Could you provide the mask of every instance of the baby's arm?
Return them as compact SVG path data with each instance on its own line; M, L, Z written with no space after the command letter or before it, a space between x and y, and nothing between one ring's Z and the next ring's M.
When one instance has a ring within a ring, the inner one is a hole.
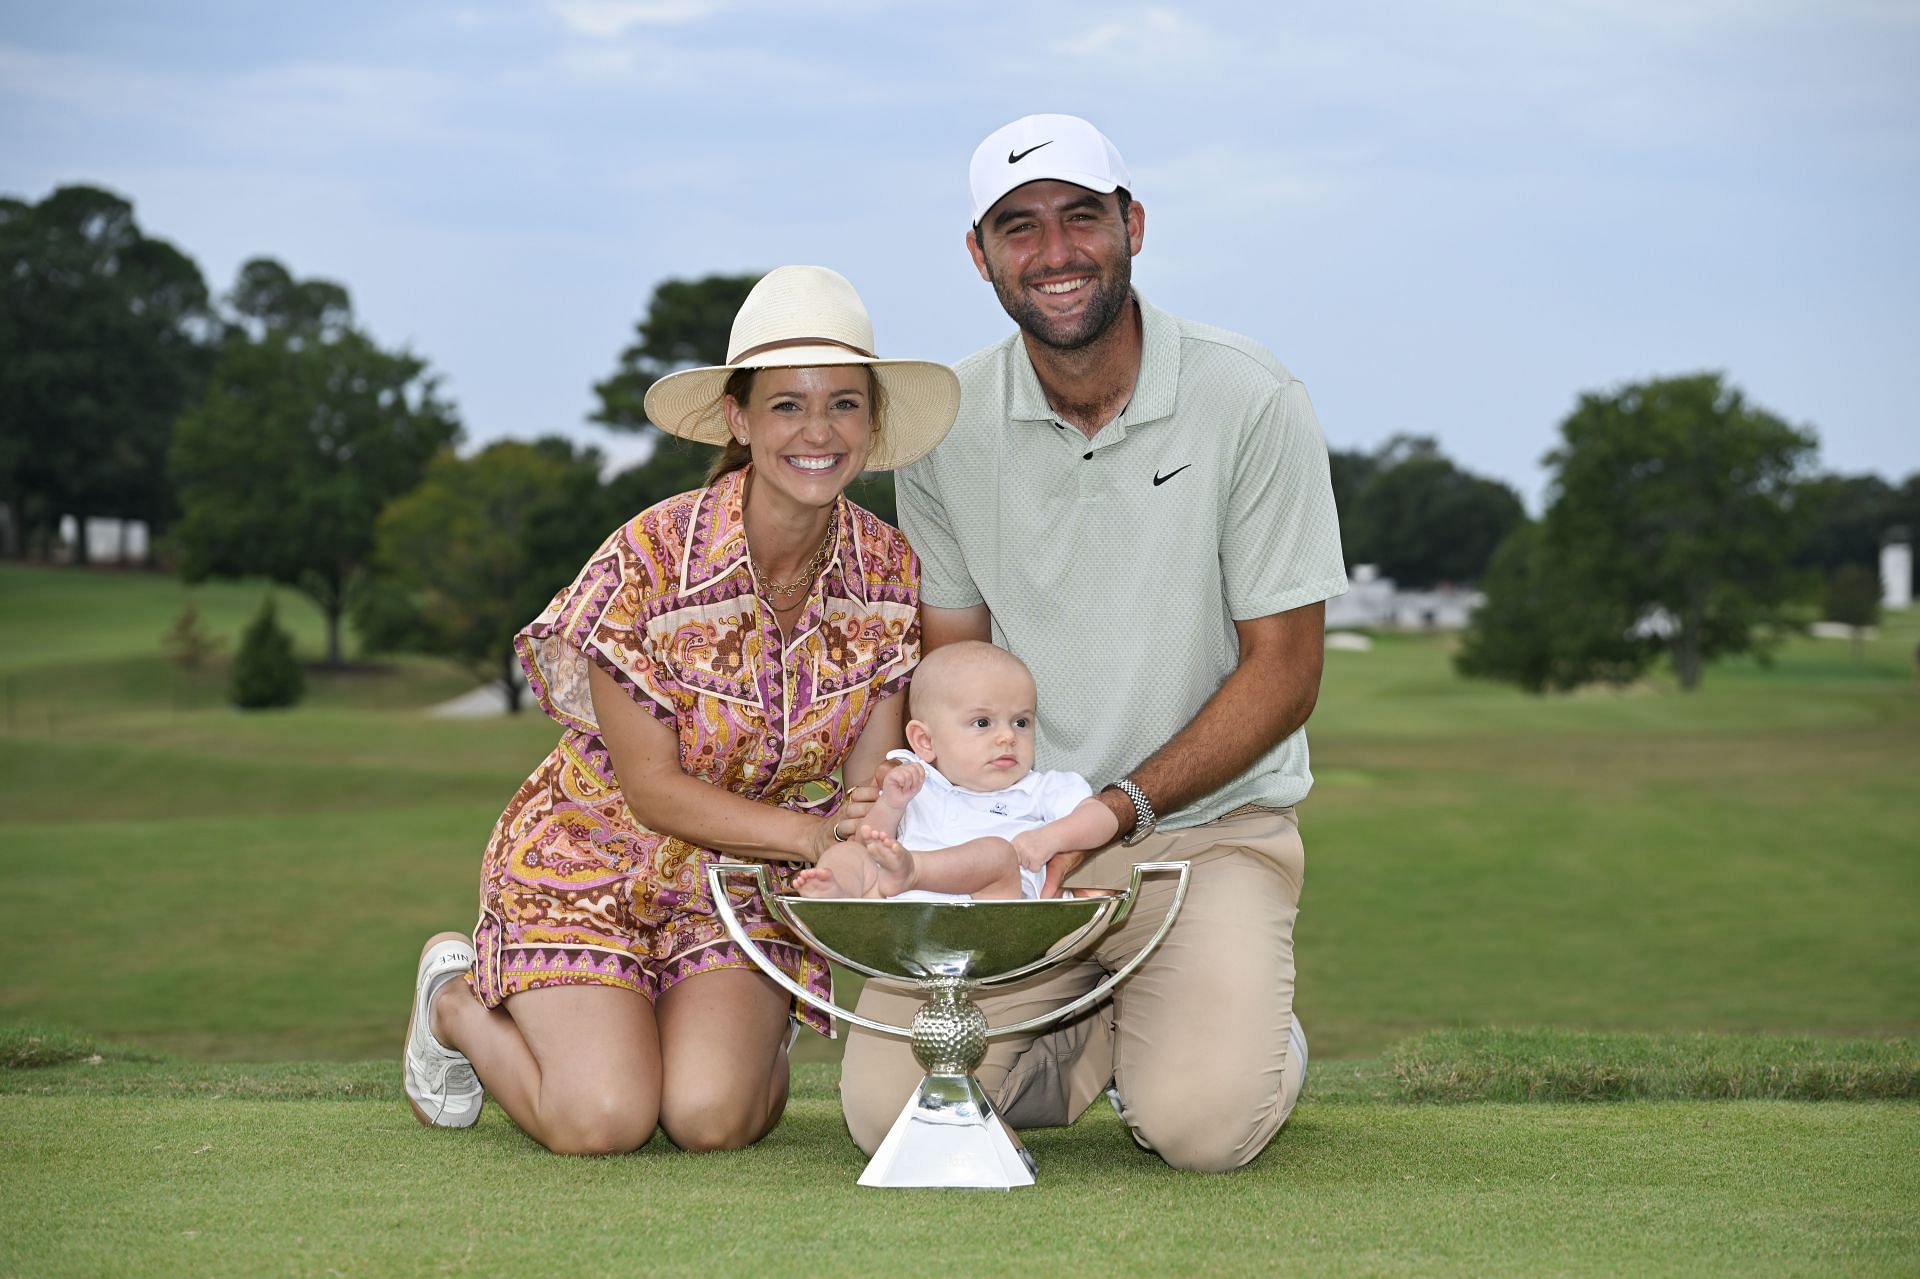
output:
M924 784L926 774L923 766L914 762L896 761L881 781L879 798L865 816L861 825L888 837L897 837L901 820L908 805Z
M1107 806L1094 797L1083 800L1067 815L1029 831L1024 831L1014 836L1012 843L1021 865L1029 869L1041 869L1057 854L1064 851L1083 851L1097 848L1111 841L1118 832L1118 820Z

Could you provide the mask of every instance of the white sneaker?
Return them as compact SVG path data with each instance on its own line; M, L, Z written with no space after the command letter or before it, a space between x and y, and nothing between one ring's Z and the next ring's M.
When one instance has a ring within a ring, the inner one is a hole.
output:
M1286 1123L1300 1096L1307 1075L1308 1059L1308 1048L1304 1031L1297 1017L1293 1015L1289 1030L1289 1067L1285 1089L1282 1096L1281 1126ZM1297 1060L1298 1070L1292 1067Z
M475 958L470 942L460 935L444 935L428 942L419 959L414 1000L403 1055L403 1086L409 1103L421 1123L432 1126L467 1127L478 1121L484 1101L484 1090L466 1056L439 1043L430 1032L430 1011L433 998L446 983L468 972Z

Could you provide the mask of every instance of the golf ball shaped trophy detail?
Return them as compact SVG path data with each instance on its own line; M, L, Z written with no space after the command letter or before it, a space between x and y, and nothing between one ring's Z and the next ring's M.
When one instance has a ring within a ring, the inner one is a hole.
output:
M909 901L821 898L774 894L763 863L715 864L707 870L715 901L728 932L762 970L790 994L828 1014L885 1035L908 1040L926 1075L858 1180L861 1186L1007 1188L1034 1183L1034 1161L994 1109L973 1074L992 1039L1044 1030L1103 1000L1157 948L1172 926L1186 894L1190 867L1185 861L1135 864L1128 889L1120 893L1030 901ZM1007 1026L989 1027L971 992L1017 981L1082 954L1130 915L1146 874L1177 875L1173 898L1155 932L1132 958L1086 993L1040 1016ZM869 977L918 988L925 1001L909 1027L893 1026L843 1009L798 985L758 948L735 916L728 886L731 880L753 880L774 919L822 954Z

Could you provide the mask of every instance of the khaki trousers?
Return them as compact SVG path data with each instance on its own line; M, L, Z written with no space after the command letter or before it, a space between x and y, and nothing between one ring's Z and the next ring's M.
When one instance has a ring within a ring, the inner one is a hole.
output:
M1304 854L1294 810L1247 807L1207 825L1151 836L1132 849L1111 845L1092 855L1068 879L1069 886L1124 888L1134 861L1193 861L1188 896L1174 926L1155 954L1104 1003L1044 1033L992 1040L976 1076L1007 1123L1017 1128L1071 1124L1112 1082L1124 1101L1124 1118L1138 1142L1179 1169L1217 1172L1239 1167L1259 1155L1287 1116L1282 1103L1290 1069L1288 1041L1295 977L1292 937L1304 872ZM1126 924L1107 935L1089 956L976 998L991 1027L1026 1020L1083 994L1137 953L1161 923L1173 895L1173 876L1150 875ZM878 1146L923 1076L907 1042L853 1027L845 1049L841 1085L843 1109L853 1140L869 1154ZM920 998L877 981L868 983L856 1008L862 1016L900 1026L909 1025Z

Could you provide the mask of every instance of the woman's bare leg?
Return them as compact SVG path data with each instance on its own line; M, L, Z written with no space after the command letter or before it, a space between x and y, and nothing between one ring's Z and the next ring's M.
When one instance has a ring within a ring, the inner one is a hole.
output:
M736 1150L759 1140L778 1122L787 1100L790 997L756 969L719 969L684 979L660 995L657 1011L663 1069L659 1123L671 1139L683 1149L697 1151Z
M503 1007L488 1010L463 981L450 981L440 990L431 1009L433 1037L468 1057L486 1090L524 1132L557 1154L617 1154L635 1150L648 1141L658 1124L661 1090L660 1039L652 1006L639 994L618 987L581 985L538 988L510 996Z

